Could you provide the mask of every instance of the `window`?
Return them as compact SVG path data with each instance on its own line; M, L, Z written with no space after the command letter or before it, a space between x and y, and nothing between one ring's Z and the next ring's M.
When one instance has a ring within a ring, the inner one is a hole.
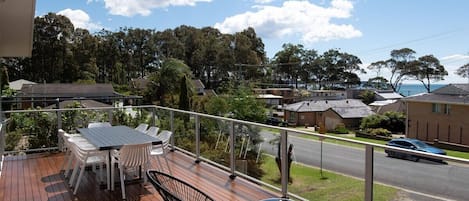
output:
M432 112L435 113L440 113L441 112L440 109L440 104L434 103L432 105Z
M304 120L304 115L300 115L300 119L303 120Z
M451 105L447 104L445 104L444 107L444 114L450 114Z

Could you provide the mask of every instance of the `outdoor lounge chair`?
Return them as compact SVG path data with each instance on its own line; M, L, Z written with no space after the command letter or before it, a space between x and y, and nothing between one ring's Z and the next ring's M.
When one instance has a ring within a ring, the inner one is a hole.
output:
M172 176L168 174L154 170L147 170L147 176L150 181L161 196L165 201L213 201L214 199L209 196L188 183Z

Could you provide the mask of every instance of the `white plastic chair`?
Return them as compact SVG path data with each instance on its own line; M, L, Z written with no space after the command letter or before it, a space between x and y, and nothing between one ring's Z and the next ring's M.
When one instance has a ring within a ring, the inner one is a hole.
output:
M72 162L74 157L74 154L72 154L72 142L76 143L80 143L84 146L88 144L89 144L88 141L79 134L70 134L61 129L58 130L58 135L61 140L63 144L61 148L61 151L65 152L64 160L62 165L61 170L64 170L64 177L67 179L70 168Z
M144 133L146 132L149 125L145 123L142 123L140 124L134 129L143 133Z
M112 125L108 122L93 122L88 124L88 128L101 127L112 127Z
M79 142L75 142L71 141L72 147L72 151L76 159L76 163L71 177L69 183L72 188L78 170L80 170L75 186L73 193L75 196L77 191L83 175L86 166L91 165L95 166L96 165L100 165L100 181L103 181L103 175L104 163L109 168L108 155L108 151L98 151L94 146L90 144L86 144L81 141ZM109 178L107 184L109 187Z
M115 151L112 160L111 171L111 175L114 175L115 170L114 164L117 163L119 168L120 180L122 192L122 198L125 199L126 197L125 192L124 173L124 169L129 168L135 168L142 167L144 177L144 181L146 184L147 180L145 172L147 171L150 161L150 152L152 147L152 143L143 143L145 144L128 145L124 145L119 151ZM114 190L114 178L115 177L111 176L111 189Z
M153 126L151 126L146 132L146 134L151 136L156 137L158 135L159 127Z
M164 130L160 132L160 134L156 136L162 141L162 144L158 145L153 145L151 152L151 156L157 156L158 162L158 163L163 171L163 165L161 164L160 157L158 156L163 156L166 162L168 169L168 170L171 174L171 170L169 164L169 163L166 157L167 150L169 146L169 142L171 137L173 133L172 132L167 130Z

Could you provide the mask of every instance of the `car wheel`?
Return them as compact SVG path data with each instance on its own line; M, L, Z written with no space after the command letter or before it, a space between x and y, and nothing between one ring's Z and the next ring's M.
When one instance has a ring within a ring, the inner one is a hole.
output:
M395 157L394 152L390 151L388 151L387 154L388 157L394 158Z
M410 156L410 160L415 161L413 162L418 162L419 161L419 157L415 156Z

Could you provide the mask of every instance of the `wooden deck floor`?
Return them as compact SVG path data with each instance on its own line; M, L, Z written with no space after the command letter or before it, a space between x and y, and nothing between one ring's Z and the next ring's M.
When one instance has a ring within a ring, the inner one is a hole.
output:
M77 195L75 197L71 190L59 170L64 158L62 153L51 153L47 154L42 154L28 155L27 158L11 160L7 158L4 162L3 167L2 174L0 178L0 201L80 201L91 200L108 201L121 200L121 189L116 184L116 191L110 191L99 188L95 175L92 171L87 171L80 185ZM233 200L258 200L273 197L278 197L279 194L264 189L254 183L245 180L239 177L233 180L230 179L228 173L219 169L202 162L199 164L194 163L194 159L179 152L170 152L167 156L170 163L170 167L173 175L184 180L202 190L216 200L224 201ZM150 183L144 185L140 183L126 185L127 200L140 200L144 201L153 200L163 200ZM158 160L152 159L152 168L159 169ZM165 166L164 160L161 160Z

